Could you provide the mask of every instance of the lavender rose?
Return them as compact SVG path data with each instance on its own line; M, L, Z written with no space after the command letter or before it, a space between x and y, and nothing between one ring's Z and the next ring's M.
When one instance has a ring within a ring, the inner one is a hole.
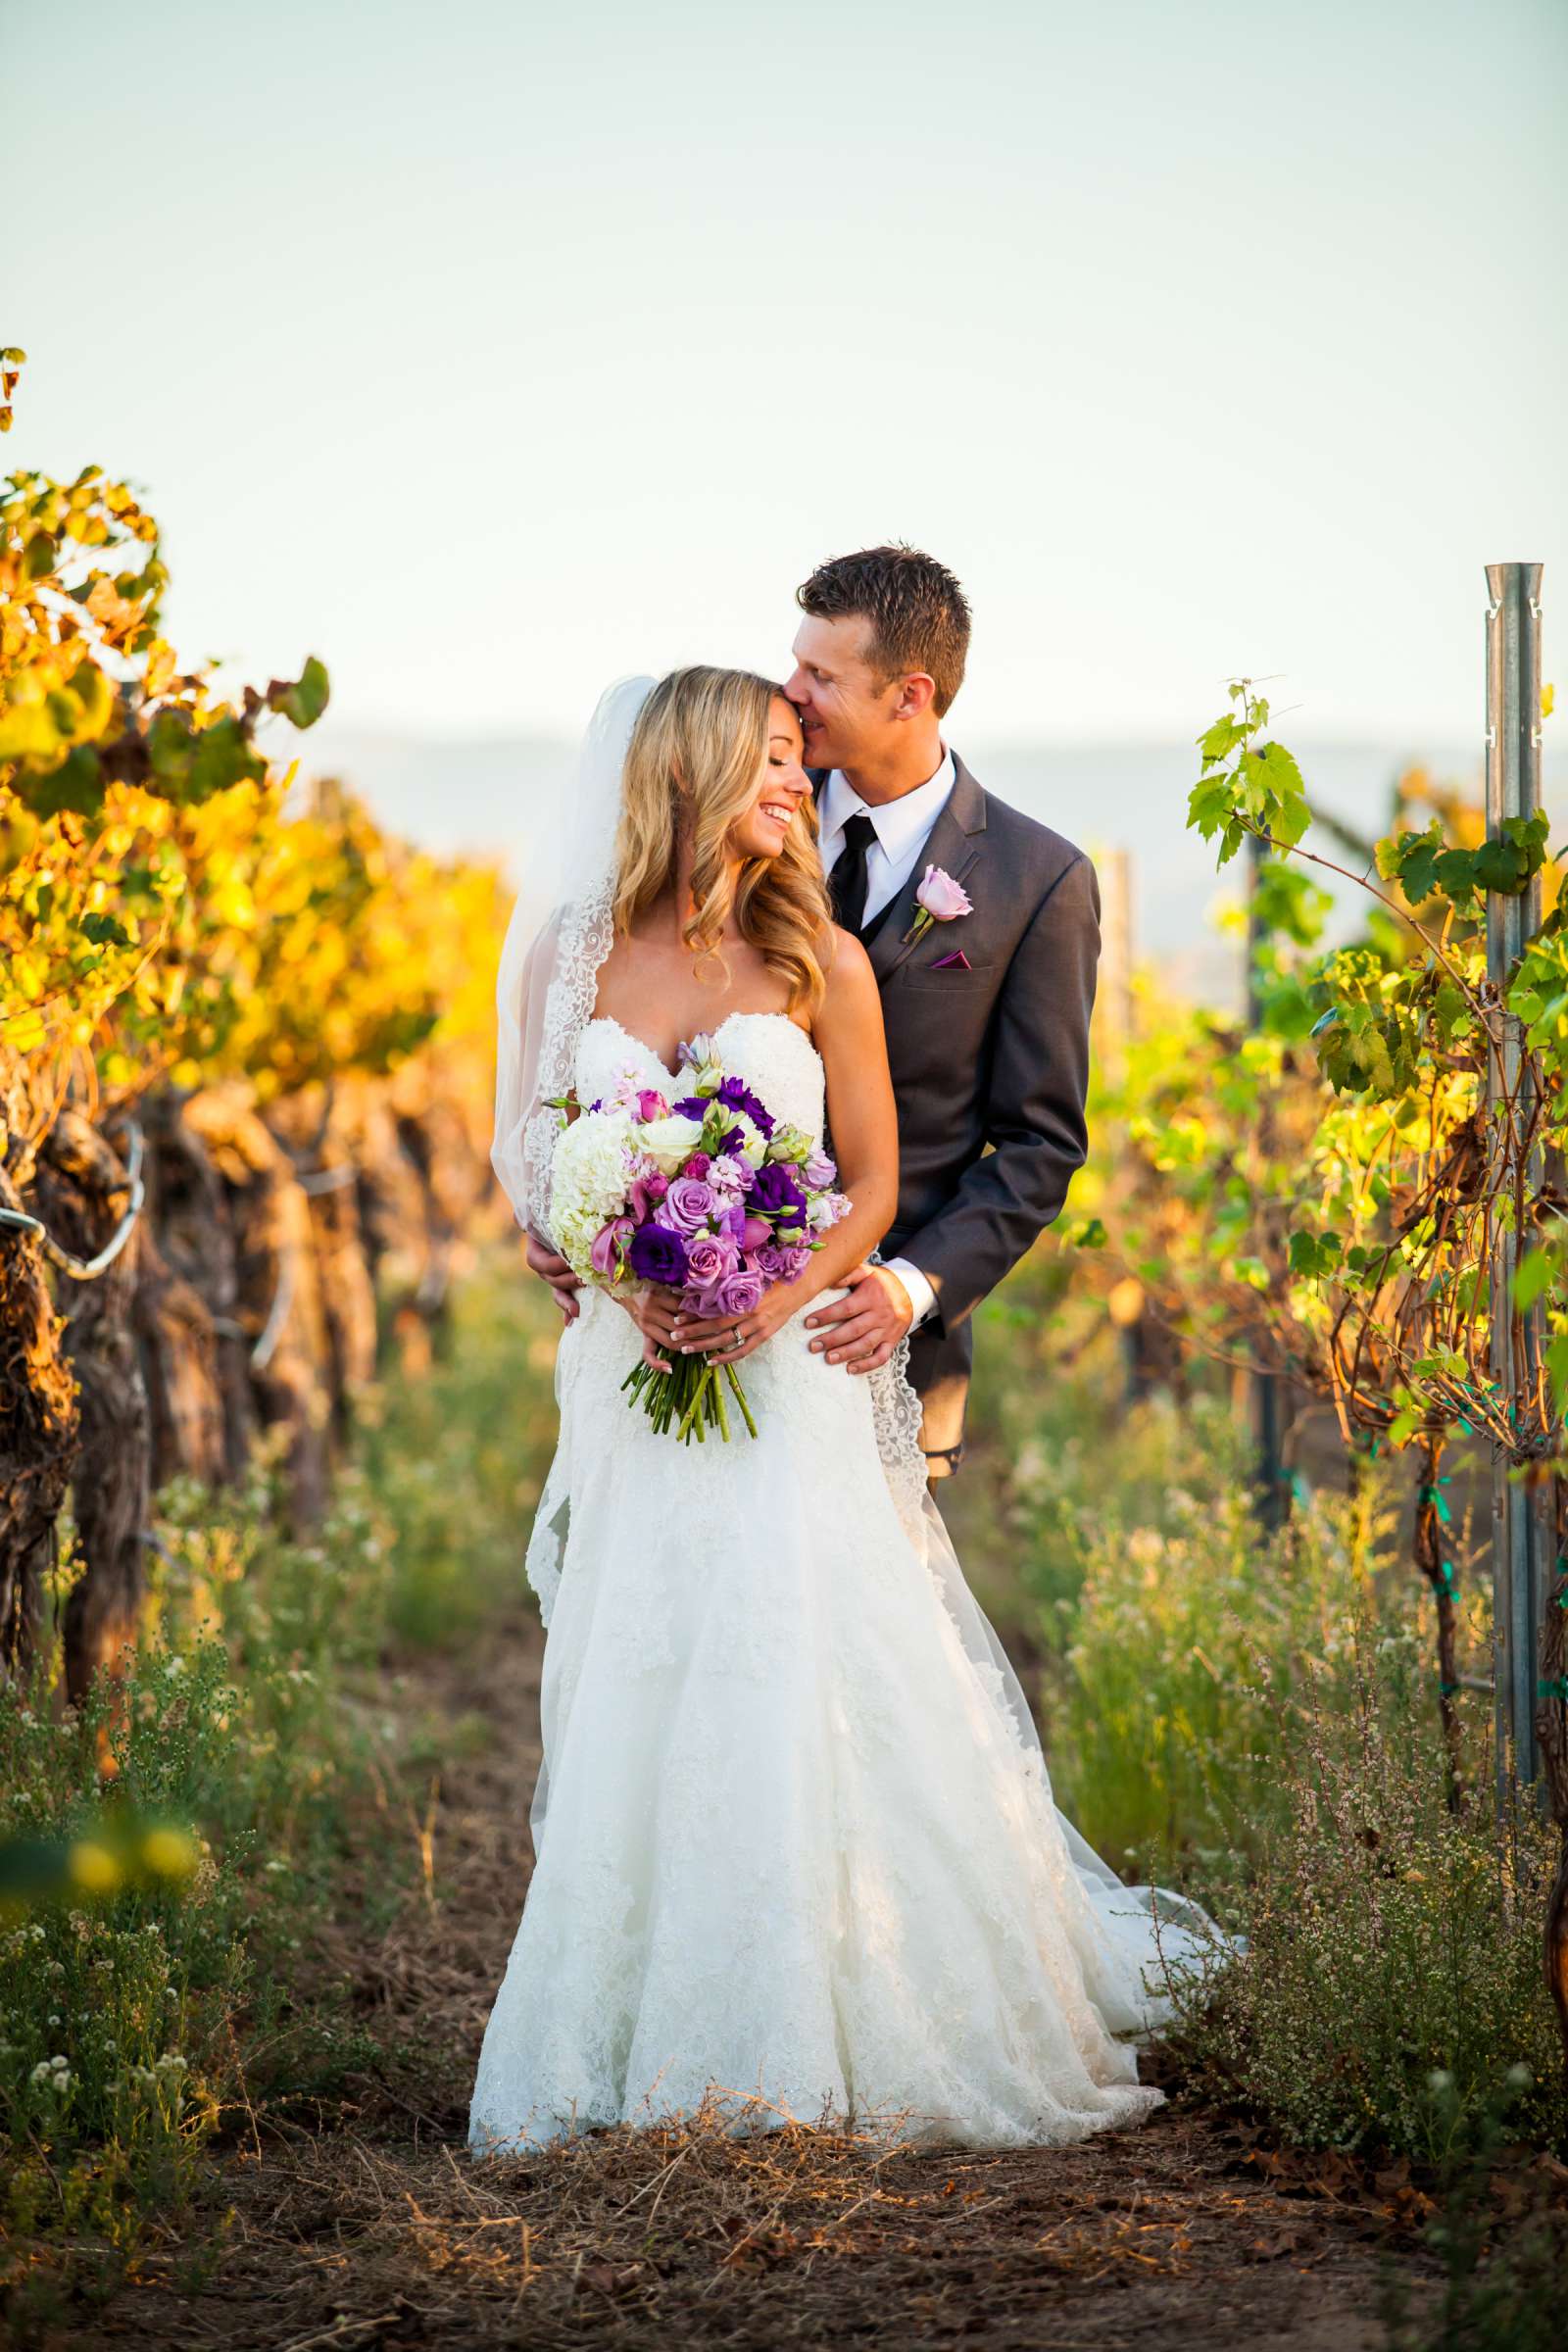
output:
M702 1289L710 1288L737 1270L737 1256L733 1242L725 1235L700 1235L687 1246L688 1281Z
M916 893L917 904L935 920L946 922L972 912L972 905L967 895L946 870L928 863Z
M753 1311L760 1304L766 1286L760 1273L741 1268L712 1287L711 1296L713 1299L712 1313L719 1317L741 1317Z
M687 1251L680 1237L662 1225L650 1223L639 1228L632 1237L629 1247L629 1260L633 1273L642 1281L657 1285L679 1287L684 1284L687 1274Z
M662 1210L663 1221L681 1235L691 1235L700 1231L719 1206L717 1196L707 1182L697 1178L677 1177L669 1186Z
M806 1184L811 1191L822 1191L835 1184L837 1177L837 1166L831 1157L819 1149L812 1152L807 1158L801 1171Z

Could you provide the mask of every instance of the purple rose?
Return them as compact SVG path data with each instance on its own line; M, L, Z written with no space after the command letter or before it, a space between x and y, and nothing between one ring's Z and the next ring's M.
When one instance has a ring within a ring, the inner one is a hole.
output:
M756 1268L769 1284L790 1282L798 1278L809 1259L810 1251L805 1246L791 1247L770 1243L760 1248L756 1253Z
M634 1221L626 1216L612 1220L604 1227L593 1243L590 1253L593 1270L603 1276L612 1275L618 1265L622 1245L635 1231Z
M640 1226L631 1239L628 1255L632 1270L639 1280L656 1285L679 1287L686 1281L688 1256L680 1236L658 1224L651 1223Z
M706 1180L709 1175L711 1162L709 1154L699 1152L690 1155L682 1170L682 1175L695 1180Z
M700 1235L687 1246L688 1281L700 1288L709 1289L738 1269L734 1245L727 1236Z
M772 1137L775 1122L755 1094L737 1077L730 1077L723 1080L717 1090L716 1100L730 1108L744 1113L750 1118L764 1138Z
M663 1201L662 1213L664 1221L674 1230L683 1235L690 1235L700 1231L718 1207L717 1198L707 1181L682 1176L672 1181Z
M739 1247L743 1240L747 1219L746 1211L737 1200L724 1207L720 1213L718 1221L721 1228Z
M836 1162L818 1148L810 1153L803 1165L801 1173L807 1186L813 1191L826 1190L835 1184L837 1177Z
M712 1287L713 1312L718 1317L741 1317L751 1312L760 1304L765 1289L763 1278L757 1271L741 1269L731 1274Z
M805 1222L808 1202L793 1171L786 1163L765 1163L756 1174L751 1190L751 1206L754 1212L771 1217L784 1225L799 1225Z

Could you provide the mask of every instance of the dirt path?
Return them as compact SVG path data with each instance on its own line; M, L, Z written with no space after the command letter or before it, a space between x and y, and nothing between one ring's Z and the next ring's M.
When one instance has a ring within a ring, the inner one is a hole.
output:
M1368 2205L1290 2186L1236 2135L1171 2106L1141 2130L1065 2151L872 2158L849 2141L790 2131L745 2147L699 2130L599 2138L532 2164L474 2170L462 2152L467 2094L483 2021L511 1940L524 1886L519 1849L537 1753L538 1629L519 1613L465 1667L425 1660L411 1668L411 1699L440 1723L489 1722L492 1737L448 1766L433 1808L430 1893L409 1903L389 1934L365 1941L344 1928L338 1951L362 2010L402 2053L390 2076L314 2131L264 2116L222 2166L229 2222L221 2255L205 2278L171 2250L75 2343L228 2347L230 2352L374 2352L383 2347L792 2346L1139 2347L1203 2352L1261 2344L1303 2352L1375 2352L1382 2230Z

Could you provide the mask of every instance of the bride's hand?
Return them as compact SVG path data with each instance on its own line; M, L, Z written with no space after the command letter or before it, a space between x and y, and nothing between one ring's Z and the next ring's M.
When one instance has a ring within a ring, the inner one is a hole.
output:
M799 1283L777 1284L765 1293L760 1305L743 1315L724 1319L698 1320L674 1315L668 1343L675 1352L705 1352L713 1364L739 1363L766 1343L816 1292L816 1287Z
M673 1327L677 1309L677 1294L667 1289L644 1287L633 1291L615 1291L612 1295L637 1326L644 1340L644 1361L657 1370L667 1371L672 1368L669 1358L674 1351Z

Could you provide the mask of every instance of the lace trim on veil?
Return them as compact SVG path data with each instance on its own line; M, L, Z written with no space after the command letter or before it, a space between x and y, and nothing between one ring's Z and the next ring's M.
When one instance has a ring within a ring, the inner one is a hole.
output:
M593 1015L600 970L611 951L613 935L613 891L608 881L563 910L558 921L554 968L545 997L533 1107L526 1119L523 1154L529 1223L540 1233L548 1233L553 1158L563 1122L560 1112L547 1106L572 1090L580 1037ZM539 1600L542 1621L547 1629L559 1587L568 1524L571 1478L568 1396L571 1351L559 1350L555 1392L561 1415L558 1446L535 1516L525 1558L525 1574Z

